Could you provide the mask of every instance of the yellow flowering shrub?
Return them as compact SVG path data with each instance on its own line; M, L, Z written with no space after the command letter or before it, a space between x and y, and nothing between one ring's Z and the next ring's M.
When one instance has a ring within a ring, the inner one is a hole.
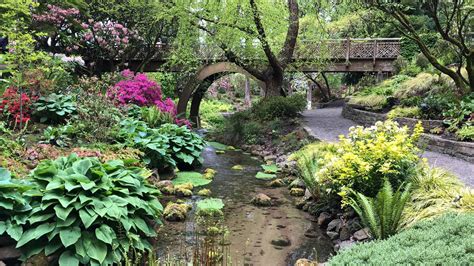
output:
M351 128L348 136L341 136L339 143L332 144L331 152L319 153L321 157L316 158L318 167L314 175L315 183L319 184L321 190L330 195L340 195L343 204L347 203L350 191L354 190L370 197L374 197L383 185L384 180L388 179L393 186L397 187L416 174L417 166L421 160L418 155L420 151L415 144L423 130L419 123L412 132L406 127L399 127L398 123L393 121L377 122L374 126L365 128L360 126Z

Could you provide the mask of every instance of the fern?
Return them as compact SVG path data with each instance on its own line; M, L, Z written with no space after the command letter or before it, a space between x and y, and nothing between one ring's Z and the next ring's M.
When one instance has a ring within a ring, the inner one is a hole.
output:
M410 195L410 184L407 185L403 191L401 191L401 187L394 193L391 183L386 180L382 189L380 190L375 198L370 198L360 193L356 192L354 193L355 197L350 199L350 204L360 217L364 225L369 228L372 236L377 239L384 239L394 234L398 231L403 210Z
M320 188L315 176L316 173L319 169L317 162L316 155L313 154L311 157L305 156L307 155L302 155L298 163L298 172L300 177L304 182L306 186L314 198L319 199L320 197Z

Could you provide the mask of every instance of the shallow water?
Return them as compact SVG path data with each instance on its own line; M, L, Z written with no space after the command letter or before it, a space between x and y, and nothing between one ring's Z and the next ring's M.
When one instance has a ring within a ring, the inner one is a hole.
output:
M267 181L258 180L254 176L260 169L262 162L239 151L228 151L224 154L216 154L213 148L207 147L203 153L204 160L203 169L210 168L215 169L217 173L213 181L205 187L211 189L213 197L222 199L225 203L224 212L224 223L230 231L228 238L230 244L229 252L230 258L227 264L238 265L293 265L296 260L300 258L316 259L321 262L325 261L333 250L331 242L326 235L321 232L311 216L304 212L295 208L293 203L295 199L289 195L287 188L271 188L266 185ZM191 210L185 222L166 222L160 231L160 239L158 245L158 258L168 256L177 257L189 253L196 240L194 214ZM255 207L250 203L251 197L261 192L271 197L276 204L270 207ZM286 247L275 247L270 242L280 236L287 236L291 241L291 245ZM242 165L245 170L230 170L233 165ZM193 196L188 202L193 204L202 197Z

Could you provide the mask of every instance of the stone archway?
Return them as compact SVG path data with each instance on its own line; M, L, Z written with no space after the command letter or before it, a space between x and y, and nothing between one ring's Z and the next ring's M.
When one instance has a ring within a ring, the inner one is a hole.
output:
M191 107L189 117L190 120L199 126L199 110L200 104L205 93L212 83L218 79L230 73L240 73L256 81L261 88L265 87L264 83L256 78L244 69L230 62L221 62L210 65L207 65L201 68L186 84L180 95L177 109L177 113L182 116L186 113L186 109L189 101L192 97Z

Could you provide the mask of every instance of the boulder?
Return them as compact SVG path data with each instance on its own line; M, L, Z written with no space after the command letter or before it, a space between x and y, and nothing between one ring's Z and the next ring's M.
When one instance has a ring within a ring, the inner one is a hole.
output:
M173 184L171 180L162 180L158 182L157 181L156 185L158 189L164 188L165 187L169 187L169 186L173 187Z
M173 195L175 191L174 187L172 186L165 186L167 187L163 187L159 190L165 195Z
M14 245L10 246L8 246L0 247L0 260L6 260L19 258L21 255L20 251L14 247L16 246Z
M327 231L326 233L331 240L335 240L338 239L339 235L339 233L332 231Z
M351 236L351 234L350 230L347 225L343 225L345 226L342 226L339 233L340 233L340 237L339 235L340 240L345 241L345 240L349 240Z
M306 259L298 259L294 265L295 266L317 266L318 264L317 262Z
M269 186L272 187L281 187L285 186L285 184L283 180L281 179L274 179L276 180L271 180L273 181L269 182Z
M329 223L327 227L327 231L339 232L339 229L340 231L342 225L342 221L339 219L335 219L330 222Z
M184 188L175 188L174 194L178 197L191 197L193 194L192 190L191 190Z
M271 244L275 246L282 247L290 246L291 244L291 240L286 236L283 235L273 240L271 240Z
M355 232L353 235L354 240L359 241L363 241L368 239L369 237L369 232L368 228L364 228Z
M310 191L306 188L304 194L304 198L307 200L311 200L313 197Z
M211 190L207 189L202 189L200 190L199 190L197 194L200 196L207 197L209 197L211 194Z
M263 193L258 193L251 201L251 203L257 206L270 206L272 205L271 198L265 194Z
M303 199L298 199L295 204L296 208L299 209L304 209L302 208L306 205L306 201Z
M298 178L294 180L290 183L289 187L290 189L295 188L306 189L306 186L303 180L299 178ZM303 193L304 195L304 192Z
M318 224L320 227L324 227L327 226L331 219L331 215L330 214L326 212L323 212L319 215L318 220Z
M170 202L171 203L168 203L163 212L163 216L166 220L171 221L184 221L186 217L186 215L189 209L190 205L186 204L182 204Z
M296 188L291 188L290 193L291 196L300 197L304 196L305 190L301 188L298 188L294 187Z

